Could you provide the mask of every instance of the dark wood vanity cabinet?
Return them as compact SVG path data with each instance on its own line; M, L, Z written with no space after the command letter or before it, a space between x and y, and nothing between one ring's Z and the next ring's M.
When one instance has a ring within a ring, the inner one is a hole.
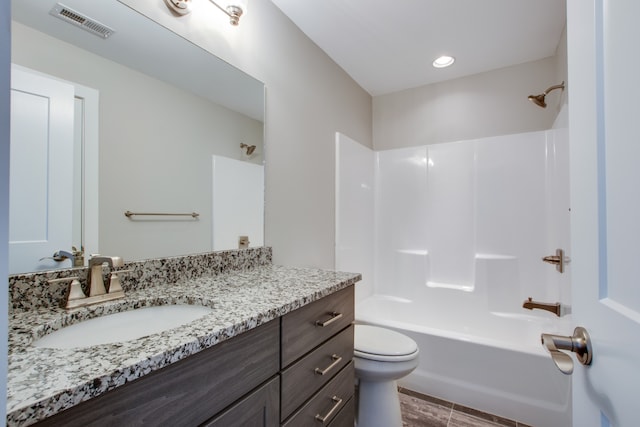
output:
M354 414L353 330L354 304L353 286L312 303L272 321L207 349L39 422L38 426L126 426L149 425L223 427L329 426L334 427L353 426Z
M97 397L82 403L40 422L39 426L103 426L107 427L148 425L153 426L198 426L206 422L242 397L249 391L276 377L279 370L279 335L280 323L278 318L270 322L186 358Z
M281 421L285 427L324 425L340 425L341 420L348 419L353 426L354 415L352 403L354 392L353 345L354 294L351 286L283 316L281 334L282 345L281 388Z

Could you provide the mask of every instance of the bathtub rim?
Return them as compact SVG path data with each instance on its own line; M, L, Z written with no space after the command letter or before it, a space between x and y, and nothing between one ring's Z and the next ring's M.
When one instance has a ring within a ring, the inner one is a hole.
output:
M522 353L550 357L540 341L512 343L501 339L475 335L471 333L422 325L415 322L397 320L387 316L382 317L378 312L372 314L363 312L362 304L371 299L405 304L412 304L416 302L409 299L391 295L373 294L355 303L355 324L368 324L382 327L387 326L393 328L458 340L484 346ZM545 315L539 316L526 313L518 313L488 311L484 313L506 320L511 319L520 322L531 322L540 324L540 333L560 333L572 329L572 315L568 314L556 319Z

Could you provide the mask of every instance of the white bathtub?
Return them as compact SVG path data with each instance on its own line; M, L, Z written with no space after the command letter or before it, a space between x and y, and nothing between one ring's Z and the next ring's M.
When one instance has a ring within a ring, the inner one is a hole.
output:
M412 337L420 347L420 366L400 384L413 390L539 427L563 427L571 425L571 379L559 372L540 343L541 332L569 335L574 329L569 319L537 310L532 312L521 308L524 299L570 304L570 270L562 274L540 260L558 248L569 249L569 147L566 129L551 130L374 152L342 135L337 136L336 187L336 270L361 272L364 280L356 286L356 321L392 328Z
M403 387L537 427L558 427L571 426L571 378L559 372L540 343L540 333L567 331L569 318L558 319L546 313L523 314L491 312L477 299L475 294L445 289L429 289L430 299L421 299L420 305L408 299L376 295L364 299L356 305L356 322L386 327L403 333L415 340L420 348L419 366L412 374L398 382Z

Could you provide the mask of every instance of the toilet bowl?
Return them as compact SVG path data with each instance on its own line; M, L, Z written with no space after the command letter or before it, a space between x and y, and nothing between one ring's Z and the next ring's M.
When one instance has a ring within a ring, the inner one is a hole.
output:
M355 325L354 348L354 359L355 375L358 380L358 407L356 423L357 427L402 427L402 421L396 381L412 372L418 366L418 346L412 339L402 334L388 329L366 325Z

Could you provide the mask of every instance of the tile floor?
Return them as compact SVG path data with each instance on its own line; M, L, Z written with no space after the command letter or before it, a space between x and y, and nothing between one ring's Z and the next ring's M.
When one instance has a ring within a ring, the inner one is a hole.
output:
M404 427L532 427L521 423L482 412L456 404L429 396L423 395L404 388L399 388L399 393Z

